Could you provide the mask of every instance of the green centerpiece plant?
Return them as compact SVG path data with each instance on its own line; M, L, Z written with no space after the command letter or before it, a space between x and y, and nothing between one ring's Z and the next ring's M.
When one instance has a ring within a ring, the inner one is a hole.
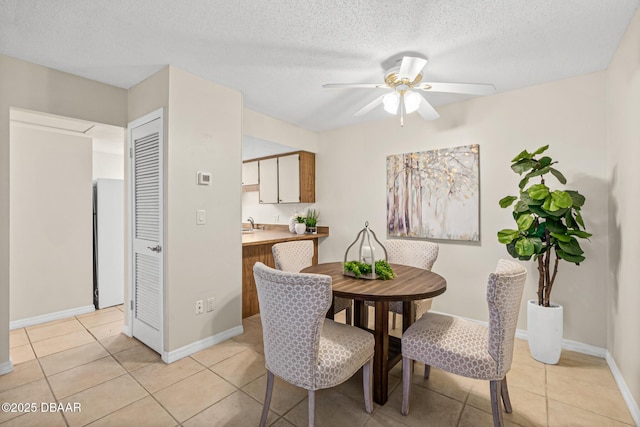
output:
M578 239L587 239L592 235L586 232L581 210L585 202L585 197L575 190L552 190L544 178L550 174L562 184L566 184L566 177L553 166L558 162L547 156L539 156L550 147L546 145L531 153L524 150L512 160L511 169L520 176L524 175L519 182L519 196L506 196L498 202L503 209L513 205L513 216L518 229L503 229L498 232L499 243L505 244L508 252L514 258L537 261L539 276L537 295L539 306L550 307L550 296L557 275L559 259L579 265L585 258ZM539 178L539 183L529 185L531 180Z

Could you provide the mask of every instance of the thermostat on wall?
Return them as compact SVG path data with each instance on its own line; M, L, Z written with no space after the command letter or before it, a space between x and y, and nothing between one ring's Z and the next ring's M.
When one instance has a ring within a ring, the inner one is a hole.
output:
M200 185L210 185L211 183L211 173L205 172L197 172L197 184Z

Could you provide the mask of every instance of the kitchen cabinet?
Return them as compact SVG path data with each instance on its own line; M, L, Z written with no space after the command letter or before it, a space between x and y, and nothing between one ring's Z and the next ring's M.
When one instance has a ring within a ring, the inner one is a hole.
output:
M259 178L258 161L251 161L249 162L244 162L242 166L242 186L249 185L259 185Z
M266 204L271 203L315 203L315 154L302 151L259 160L259 179L260 203Z

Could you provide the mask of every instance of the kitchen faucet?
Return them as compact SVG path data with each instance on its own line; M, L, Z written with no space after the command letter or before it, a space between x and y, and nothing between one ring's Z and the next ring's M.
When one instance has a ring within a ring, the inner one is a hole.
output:
M251 217L250 217L246 220L250 222L251 226L251 230L254 230L255 226L254 219Z

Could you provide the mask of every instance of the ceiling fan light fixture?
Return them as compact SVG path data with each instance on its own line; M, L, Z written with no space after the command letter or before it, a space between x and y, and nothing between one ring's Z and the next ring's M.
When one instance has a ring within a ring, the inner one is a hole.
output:
M383 98L383 104L384 110L391 114L397 114L398 109L400 101L400 94L395 91L386 94Z
M415 112L419 108L422 98L415 92L407 91L403 96L406 115Z

